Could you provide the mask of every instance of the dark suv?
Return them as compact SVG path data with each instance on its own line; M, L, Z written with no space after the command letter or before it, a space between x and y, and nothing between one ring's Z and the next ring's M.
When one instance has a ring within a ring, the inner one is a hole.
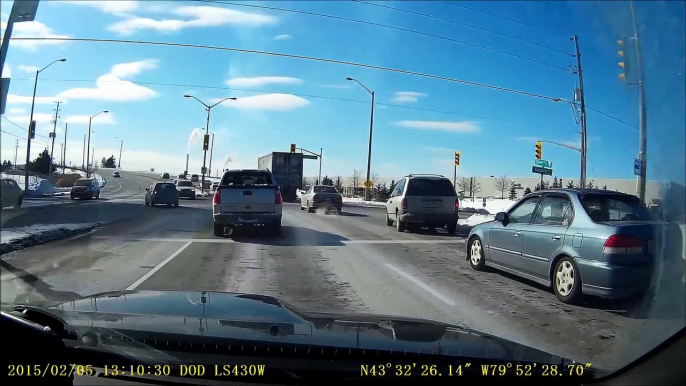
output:
M98 199L100 194L100 186L97 180L93 178L83 178L76 181L70 192L70 196L73 201L75 198L86 199L91 199L93 198Z

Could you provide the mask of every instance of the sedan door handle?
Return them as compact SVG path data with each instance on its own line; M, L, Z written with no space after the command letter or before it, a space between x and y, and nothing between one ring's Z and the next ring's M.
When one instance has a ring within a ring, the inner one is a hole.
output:
M521 236L521 232L516 232L515 231L514 236L517 237Z
M558 241L562 238L561 237L560 235L556 235L552 237L553 240Z

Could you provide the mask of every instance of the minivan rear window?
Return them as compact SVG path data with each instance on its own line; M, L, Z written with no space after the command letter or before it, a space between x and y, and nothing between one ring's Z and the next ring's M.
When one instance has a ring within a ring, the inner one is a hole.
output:
M88 179L79 179L81 180L77 180L74 185L77 186L89 186L92 184L92 180Z
M271 185L271 177L269 173L265 171L255 170L257 171L240 171L226 172L223 177L220 184L224 186L247 185Z
M409 182L406 193L407 196L455 196L456 194L453 186L448 179L432 179L414 178L409 180Z
M653 219L650 213L639 201L637 197L633 196L604 194L590 194L581 196L581 202L584 209L591 219L595 222L620 221L648 221Z

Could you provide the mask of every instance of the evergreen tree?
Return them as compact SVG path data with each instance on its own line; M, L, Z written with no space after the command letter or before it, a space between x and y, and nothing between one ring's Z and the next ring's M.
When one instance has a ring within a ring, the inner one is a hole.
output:
M342 182L341 180L341 176L338 176L335 181L334 186L337 191L342 192L343 188Z
M567 188L571 189L576 187L575 186L575 185L573 181L568 181L567 186Z
M560 188L558 180L559 179L555 176L552 184L552 188Z
M28 166L28 170L47 175L50 171L50 167L51 159L50 154L46 148L43 152L41 152L35 160L30 162ZM53 170L57 168L57 165L53 163Z
M524 195L528 195L529 194L532 192L530 188L528 186L524 191Z
M512 200L517 200L517 192L515 188L513 187L511 187L509 194L509 199Z

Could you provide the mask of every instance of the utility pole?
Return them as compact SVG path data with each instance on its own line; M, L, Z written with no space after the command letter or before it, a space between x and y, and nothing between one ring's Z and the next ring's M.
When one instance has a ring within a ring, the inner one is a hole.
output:
M66 164L66 157L67 139L67 135L68 125L69 124L65 123L65 131L64 140L63 159L62 166L63 164L63 172L62 172L64 175Z
M123 146L123 140L121 140L120 147L120 155L119 157L118 168L121 169L121 161Z
M60 162L63 166L64 164L64 146L61 142L60 144ZM63 175L64 173L64 166L63 168Z
M647 159L647 127L644 86L644 75L641 57L640 40L636 23L633 1L630 1L630 6L633 26L638 72L639 109L639 151L638 158L640 162L640 171L638 185L638 192L639 200L645 204Z
M93 168L95 168L94 157L94 147L92 150L92 155L91 153L92 158L91 159L91 164ZM87 172L87 176L90 177L90 176ZM90 170L89 168L88 170Z
M19 139L15 140L15 148L14 165L14 170L17 170L17 166L16 166L18 150L19 144L18 145L18 140Z
M86 148L85 149L86 143L86 135L84 134L83 148L82 163L82 168L86 167L85 166Z
M57 104L55 116L53 123L54 124L53 129L53 131L50 136L52 139L51 149L50 153L50 157L49 170L48 177L50 176L52 171L53 159L54 143L56 135L56 127L59 111L59 107L60 103L58 100Z
M581 144L581 161L580 184L582 188L586 188L586 171L587 149L586 111L582 69L581 60L581 54L579 50L578 37L579 36L575 35L571 39L575 44L575 56L577 60L577 67L576 72L579 77L579 85L578 96L580 104Z
M323 148L320 148L319 161L319 172L318 177L321 182L321 176L322 162Z
M210 151L210 157L208 171L208 176L211 176L211 169L213 154L213 153L214 133L211 133L212 137Z

